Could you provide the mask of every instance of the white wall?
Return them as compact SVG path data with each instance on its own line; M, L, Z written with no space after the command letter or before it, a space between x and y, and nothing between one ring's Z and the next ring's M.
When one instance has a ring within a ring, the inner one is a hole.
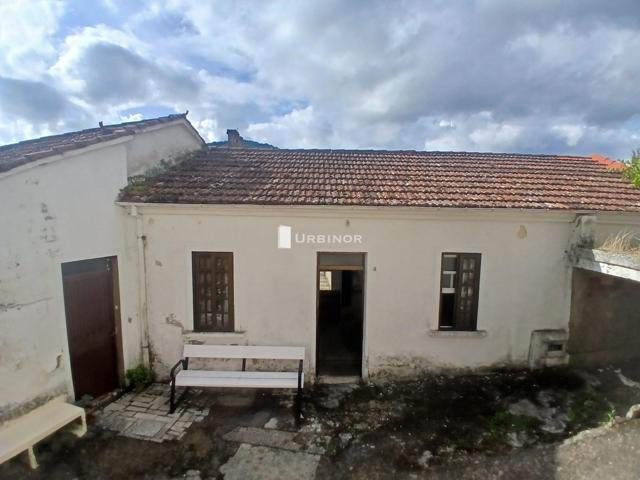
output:
M126 154L124 145L120 144L13 173L0 179L0 217L2 226L0 264L0 380L4 386L0 391L0 419L20 413L56 395L73 393L69 364L61 270L62 262L117 255L119 266L124 359L127 365L137 364L140 352L137 319L136 256L134 224L114 202L118 191L126 182Z
M565 257L574 215L545 212L490 212L446 210L295 208L144 206L144 228L147 239L147 280L151 342L158 373L163 374L180 357L183 341L195 340L210 343L235 343L305 345L309 352L308 370L314 371L316 317L316 255L318 251L366 251L365 338L366 368L372 377L388 374L409 374L428 368L457 368L526 363L532 329L567 328L569 307L569 272ZM236 334L184 334L192 329L191 252L196 250L234 252L235 318ZM440 254L445 251L482 253L478 328L487 332L485 337L454 336L450 337L434 336L431 331L437 329L438 318ZM276 231L279 224L291 225L294 232L362 234L363 245L294 245L290 251L276 249Z
M62 394L74 395L70 369L60 263L107 256L118 256L121 327L125 370L141 363L141 347L139 315L137 238L135 219L127 215L125 210L115 204L120 189L126 185L128 175L138 167L154 164L159 158L170 158L189 149L200 148L200 142L180 122L108 144L100 144L25 166L0 175L0 384L0 422L25 412L53 397Z
M202 142L196 135L192 127L188 126L185 119L169 125L159 125L136 135L135 140L126 144L127 151L128 167L127 175L132 176L142 174L151 168L158 165L162 159L171 164L178 156L202 147Z

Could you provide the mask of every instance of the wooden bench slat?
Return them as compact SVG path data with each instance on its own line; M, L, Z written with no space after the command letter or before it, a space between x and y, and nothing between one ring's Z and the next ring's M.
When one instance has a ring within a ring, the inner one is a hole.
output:
M204 345L186 344L184 347L184 358L212 358L245 359L304 360L305 356L305 347L275 346L255 346L233 345Z

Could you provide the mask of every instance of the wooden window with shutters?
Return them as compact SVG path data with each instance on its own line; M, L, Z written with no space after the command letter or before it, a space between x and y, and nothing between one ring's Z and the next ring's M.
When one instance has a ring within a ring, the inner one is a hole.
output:
M440 311L439 320L439 330L475 331L477 327L477 319L481 255L476 253L443 253L441 265Z
M192 252L194 331L215 332L229 332L234 331L233 273L233 254L229 252Z

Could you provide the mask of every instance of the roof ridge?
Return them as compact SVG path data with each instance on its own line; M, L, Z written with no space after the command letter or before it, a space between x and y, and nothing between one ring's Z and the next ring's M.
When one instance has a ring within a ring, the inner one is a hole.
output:
M40 137L0 146L0 173L8 172L19 166L25 165L37 160L61 154L65 152L74 150L132 135L145 131L149 128L178 121L185 121L204 145L204 140L186 118L188 112L176 114L170 114L165 116L104 125L100 122L98 127L96 127Z
M541 153L494 152L484 151L467 151L463 150L459 151L425 150L400 149L396 150L386 149L348 149L318 148L276 148L281 153L367 153L390 154L415 154L420 155L429 154L433 155L478 156L493 156L503 158L506 156L511 157L531 158L538 157L576 159L587 159L592 158L588 155L549 154ZM224 146L219 146L206 144L208 148L215 151L226 150L239 153L256 152L263 153L270 152L275 149L267 149L240 147L229 149Z
M18 146L42 141L55 139L75 134L81 134L102 131L107 132L114 129L139 126L153 122L160 123L170 120L176 120L180 118L186 118L186 113L181 113L179 114L171 114L164 116L138 120L105 125L83 129L70 131L51 135L47 135L40 137L18 141L10 144L0 145L0 150L6 149Z

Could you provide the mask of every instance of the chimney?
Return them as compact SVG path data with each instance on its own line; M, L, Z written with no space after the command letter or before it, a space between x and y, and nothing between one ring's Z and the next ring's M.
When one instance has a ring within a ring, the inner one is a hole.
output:
M238 131L234 129L229 129L227 130L228 140L228 147L231 148L238 148L243 147L244 141L243 143L243 138L240 136Z

